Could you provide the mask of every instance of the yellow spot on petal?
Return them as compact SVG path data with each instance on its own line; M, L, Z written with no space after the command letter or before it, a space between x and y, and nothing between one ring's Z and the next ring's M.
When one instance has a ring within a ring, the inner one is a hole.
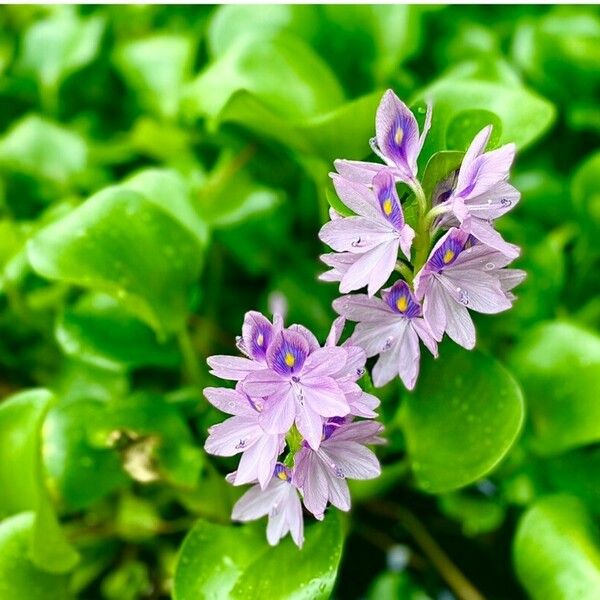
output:
M397 145L400 145L403 139L404 135L403 129L399 126L395 133L394 140Z
M390 198L387 198L383 203L383 210L386 216L389 216L392 212L392 202Z
M256 341L258 346L262 346L264 342L264 337L262 333L258 335Z
M396 304L397 307L400 312L404 312L407 310L408 304L408 298L405 296L400 296L397 301Z
M286 354L284 358L285 364L289 367L293 367L295 363L295 358L290 352L286 353Z
M288 476L285 470L281 470L277 475L277 477L281 480L286 481L288 478Z
M455 255L454 251L452 249L448 249L444 254L443 259L444 264L446 264L450 263L453 259Z

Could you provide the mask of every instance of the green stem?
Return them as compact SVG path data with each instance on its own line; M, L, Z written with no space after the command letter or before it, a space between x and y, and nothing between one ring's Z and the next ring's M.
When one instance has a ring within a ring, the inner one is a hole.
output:
M395 270L399 272L409 284L412 284L413 278L413 273L411 269L407 265L401 261L397 261L395 268Z
M414 193L418 204L418 218L417 229L414 243L416 252L414 264L414 275L418 272L427 260L430 244L430 232L429 223L427 222L428 202L422 187L418 180L413 180L409 185Z
M178 344L184 361L185 372L188 379L194 386L202 387L202 379L201 370L193 344L187 327L183 327L177 335Z

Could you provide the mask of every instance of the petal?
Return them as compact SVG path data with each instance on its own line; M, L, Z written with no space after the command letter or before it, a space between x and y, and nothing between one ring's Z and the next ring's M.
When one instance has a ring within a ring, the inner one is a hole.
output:
M409 320L402 317L392 315L377 322L362 322L357 325L350 339L352 343L357 345L363 348L367 356L371 357L386 351L402 336Z
M399 365L401 361L401 354L402 348L400 339L388 349L380 354L378 360L373 368L372 373L373 384L377 387L382 387L399 375Z
M359 480L372 479L378 477L381 473L381 468L378 460L375 454L369 449L363 445L354 441L339 441L330 439L331 443L323 443L322 450L331 460L343 474L345 478Z
M313 450L304 447L296 456L296 461L295 474L297 483L302 490L303 494L303 501L306 508L314 515L318 518L323 515L328 501L328 478L325 471L326 468L320 461Z
M422 318L416 318L412 320L411 325L414 329L421 340L431 353L436 357L438 356L437 341L427 322Z
M520 199L520 192L506 181L501 181L485 192L474 197L465 200L465 204L469 211L472 215L486 220L491 219L496 219L508 212L517 205Z
M277 393L269 398L259 416L259 422L264 431L271 434L287 433L291 427L296 415L296 404L291 386L287 384Z
M298 402L296 409L296 418L295 422L298 430L312 449L318 449L323 435L323 418L306 402L302 403Z
M276 462L281 450L282 436L263 433L263 434L251 447L244 451L240 460L233 485L241 485L258 481L262 489L265 489L272 478Z
M525 279L527 275L525 271L518 269L500 269L496 274L500 283L501 287L504 292L508 292L521 283Z
M347 397L350 407L350 414L368 419L376 417L377 413L374 411L380 406L380 401L377 397L365 392L361 392L361 393L351 397L352 398Z
M439 275L439 279L444 285L455 302L472 310L486 314L495 314L511 308L511 303L506 297L497 278L477 270L469 269L448 269L447 271Z
M348 357L348 353L346 349L339 347L328 347L318 349L310 354L305 363L302 375L303 381L305 377L317 377L331 375L337 372L344 367Z
M263 366L262 370L251 373L246 377L242 383L243 390L252 398L258 398L267 397L278 392L289 385L279 374L272 369L265 369Z
M444 300L444 290L442 285L438 282L436 278L432 276L429 280L429 285L423 301L423 308L424 318L434 337L437 341L441 341L447 325L446 308Z
M473 322L466 307L458 303L451 297L443 286L439 286L437 289L439 293L439 297L444 313L446 323L445 330L449 337L458 344L469 350L475 346L476 336Z
M346 319L342 316L338 316L333 322L325 342L325 347L332 346L336 346L338 343L345 325Z
M358 215L375 220L381 220L381 212L377 201L372 190L364 184L355 182L345 178L337 174L330 174L337 194L343 203L355 213Z
M223 412L234 415L244 415L248 416L256 413L255 409L251 405L246 395L234 389L224 388L208 387L203 390L203 394L212 405Z
M386 165L377 163L339 159L334 161L334 165L338 173L343 177L348 180L366 185L371 185L373 178L378 172L389 169Z
M408 390L414 389L419 372L420 360L419 338L415 330L411 327L407 327L405 335L402 341L401 352L399 357L398 372L401 379Z
M220 378L238 381L244 379L250 373L257 370L264 369L264 365L260 363L247 358L222 355L208 357L207 362L211 368L210 373Z
M383 243L398 237L391 225L382 219L377 221L360 216L350 216L325 223L319 233L319 239L337 252L349 252L361 254Z
M344 394L340 389L335 380L330 377L322 377L302 377L301 384L305 406L309 407L316 413L324 417L344 416L349 413L349 407Z
M516 258L520 255L520 251L519 247L513 244L506 242L490 223L473 217L470 222L470 233L478 240L489 247L498 251L505 255L508 259L512 260Z
M334 311L352 321L364 322L375 321L380 321L394 314L385 302L379 298L370 297L364 294L356 294L354 295L347 295L334 300L333 305Z
M383 427L380 423L373 421L355 421L335 430L330 439L334 439L338 442L343 440L357 442L363 444L380 444L384 441L379 435L383 432Z
M245 349L252 359L259 361L264 361L267 349L274 335L273 326L269 320L260 313L256 311L250 311L245 314L242 330L242 337Z
M367 290L369 296L373 296L387 281L394 270L398 255L398 251L400 240L396 239L381 246L381 257L373 267Z
M398 168L404 171L407 179L413 179L416 174L416 161L419 150L419 134L417 121L413 114L408 108L396 95L392 90L388 90L384 95L377 110L376 119L376 138L380 150L388 160L393 162Z
M280 486L289 484L285 482L272 479L266 489L262 490L259 485L252 486L234 505L231 519L237 521L247 521L257 519L268 514L272 508L278 501L282 491Z
M309 352L312 352L320 348L319 342L316 337L309 329L302 325L298 324L292 324L288 329L289 331L293 331L298 333L304 337L308 344Z
M413 240L415 236L415 232L409 225L405 224L402 228L400 232L400 247L403 253L410 262L411 255L410 251L411 249Z
M205 443L205 449L208 453L220 456L232 456L243 451L251 446L260 438L263 433L261 428L258 423L258 418L254 417L250 419L244 416L235 416L211 427L209 431L209 435Z
M310 352L310 346L306 337L303 332L298 331L298 327L291 327L276 334L267 352L267 363L271 369L282 377L288 379L291 375L299 374L302 370L306 359Z

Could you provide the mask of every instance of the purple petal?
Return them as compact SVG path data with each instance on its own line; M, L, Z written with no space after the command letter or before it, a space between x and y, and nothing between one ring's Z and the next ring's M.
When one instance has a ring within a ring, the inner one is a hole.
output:
M207 362L211 368L210 373L219 378L238 381L244 379L249 373L265 368L262 364L247 358L222 355L208 357Z
M246 377L242 383L243 390L252 398L264 398L276 393L288 385L277 372L272 369L264 369L251 373Z
M298 333L304 337L308 344L309 351L312 352L320 348L319 342L316 337L309 329L302 325L298 324L292 324L287 330Z
M371 357L389 350L396 341L401 338L409 322L407 319L397 317L392 314L388 314L387 317L379 321L367 321L361 322L357 325L351 338L351 342L363 348L367 356Z
M430 270L436 272L442 271L453 263L464 249L470 235L461 229L451 228L436 244L432 250L425 266Z
M374 175L380 171L390 169L386 165L368 162L344 160L339 159L333 162L338 173L344 178L348 180L366 185L371 185Z
M520 250L516 245L506 242L490 223L473 217L470 222L469 232L478 240L489 247L499 251L512 261L520 255Z
M269 398L259 416L259 422L264 431L271 434L287 433L291 427L296 415L296 404L292 388L288 383L285 387L281 388L278 392Z
M508 292L521 283L526 277L526 272L522 270L518 269L500 269L496 274L500 283L501 287L504 292Z
M323 420L319 414L315 411L312 405L307 402L302 403L298 402L296 410L296 425L299 431L311 448L318 449L321 442L323 427Z
M331 375L343 368L348 357L348 353L344 348L336 347L325 347L317 350L311 353L307 359L304 366L302 378L304 380L306 376L317 377Z
M246 395L236 390L225 388L208 387L203 390L204 395L211 404L223 412L234 415L243 415L247 416L255 413L255 410Z
M304 335L294 330L288 329L280 332L276 335L267 352L267 364L278 374L284 377L288 377L301 372L305 361L310 351L309 343Z
M319 233L320 240L338 252L363 253L381 244L397 238L397 234L383 219L376 221L359 216L350 216L325 223Z
M404 103L396 96L392 90L388 90L383 97L376 114L376 135L379 148L385 157L403 171L407 179L413 179L416 175L416 162L419 150L419 134L417 121L412 113Z
M269 435L264 433L248 450L244 451L240 460L236 474L234 485L240 485L250 483L257 479L262 489L265 489L272 477L277 459L282 450L282 442L283 436L275 435Z
M248 311L245 316L242 328L242 337L245 349L251 358L258 361L265 361L266 351L273 337L273 326L269 320L260 313L255 311Z
M376 220L381 220L381 213L374 194L366 185L349 180L337 174L330 174L337 194L341 201L356 214L368 218Z
M495 314L511 308L511 303L506 297L497 278L477 270L456 268L446 271L438 276L445 286L447 294L453 298L456 303L475 311L487 314Z
M346 320L343 316L338 316L333 322L325 342L326 347L332 346L336 346L338 343L344 328Z
M361 391L360 393L349 398L347 397L350 408L350 414L368 419L376 417L377 413L374 411L380 406L380 400L375 396Z
M258 423L258 417L251 418L239 416L234 416L216 425L212 426L209 430L209 435L205 443L205 449L208 453L220 456L232 456L243 451L255 443L263 434L262 430Z
M514 208L518 203L520 199L520 192L506 181L500 181L485 192L475 197L471 198L465 200L465 204L471 214L476 217L486 220L498 218Z
M372 421L354 421L343 427L337 429L332 436L337 441L352 441L364 444L381 444L386 442L379 436L383 431L383 426L379 423Z
M421 307L412 292L408 284L404 280L399 280L386 292L382 296L384 300L388 305L392 311L407 318L412 318L421 316Z
M335 380L330 377L302 377L302 388L304 403L316 413L324 417L344 416L349 413L349 407L344 394L340 389Z
M334 311L352 321L380 321L389 317L391 311L387 304L379 298L372 297L362 294L354 294L341 297L334 300L333 305Z
M331 443L323 444L322 450L330 459L332 463L336 465L338 472L348 479L363 480L377 478L381 473L381 467L374 453L363 445L354 441L341 441L337 439L331 439Z
M404 227L404 216L397 192L394 178L390 172L386 171L380 171L374 178L372 183L374 192L376 196L380 211L377 217L386 219L398 232Z
M330 253L321 255L320 258L324 263L332 268L319 276L322 281L335 281L339 282L350 266L360 258L360 255L347 252L342 253Z

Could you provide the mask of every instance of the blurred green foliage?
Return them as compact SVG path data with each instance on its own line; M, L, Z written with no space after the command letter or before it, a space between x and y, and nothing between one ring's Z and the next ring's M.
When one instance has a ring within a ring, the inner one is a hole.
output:
M466 597L465 578L489 599L590 600L600 598L599 483L600 447L600 250L600 10L591 6L120 6L4 6L0 8L0 527L0 597L19 600L195 598L425 598ZM355 506L349 519L330 510L324 522L310 524L302 553L287 540L272 550L265 544L263 523L241 527L229 523L230 508L240 492L222 479L234 463L207 458L202 449L207 428L221 418L202 398L200 388L213 382L203 361L210 354L233 351L245 310L267 310L269 293L282 292L289 304L289 322L302 322L323 339L332 319L336 287L318 282L320 244L316 234L335 198L327 176L335 158L367 159L378 99L389 86L411 104L422 121L425 100L434 100L433 124L421 157L426 188L445 176L480 127L494 124L493 145L515 141L519 150L512 180L524 195L518 209L498 223L506 237L524 248L518 265L529 273L512 312L477 318L479 351L468 353L444 344L439 361L427 359L417 391L410 396L396 382L379 391L389 444L380 449L383 477L354 486ZM442 569L427 539L446 551Z

